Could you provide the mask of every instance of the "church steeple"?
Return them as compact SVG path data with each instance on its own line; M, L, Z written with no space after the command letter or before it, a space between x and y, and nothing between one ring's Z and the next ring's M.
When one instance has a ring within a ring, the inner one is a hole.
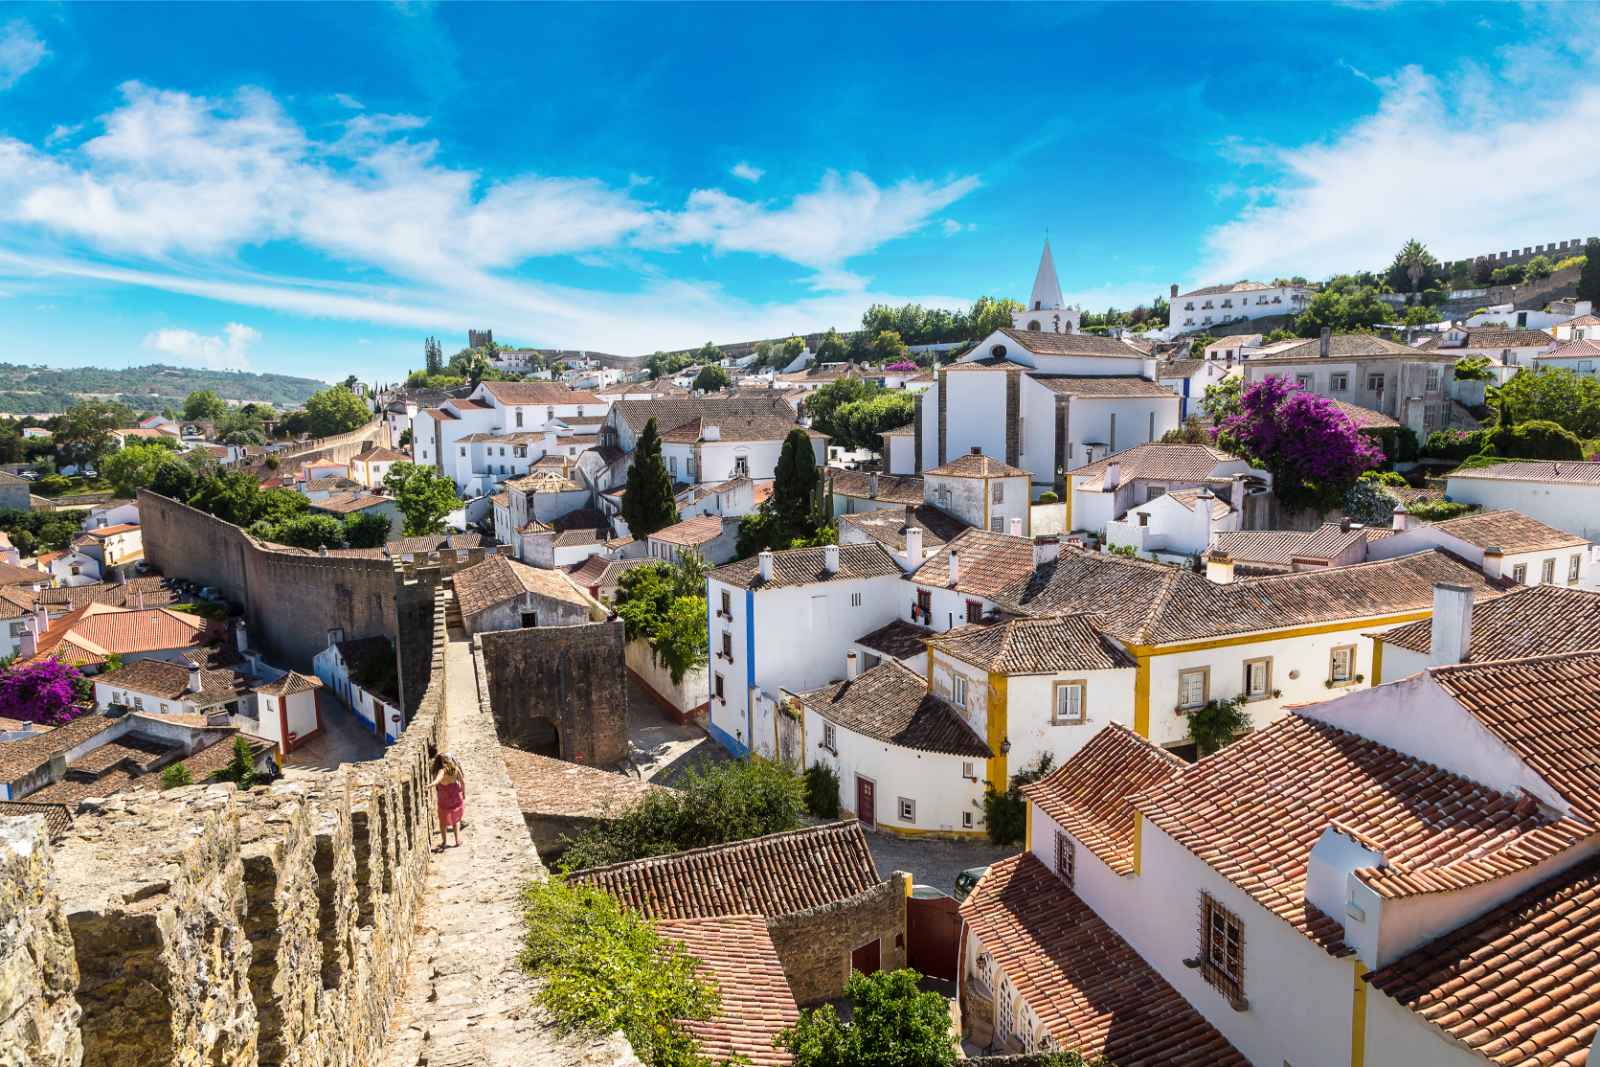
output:
M1033 311L1062 309L1063 300L1048 238L1046 237L1041 258L1037 272L1027 310Z

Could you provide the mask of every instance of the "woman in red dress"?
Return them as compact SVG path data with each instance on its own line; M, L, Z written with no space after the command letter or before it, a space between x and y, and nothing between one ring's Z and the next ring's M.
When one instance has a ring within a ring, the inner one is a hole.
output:
M435 756L433 784L436 794L441 839L439 848L446 847L446 831L454 834L455 844L459 845L459 826L464 815L465 789L463 777L453 760L441 754Z

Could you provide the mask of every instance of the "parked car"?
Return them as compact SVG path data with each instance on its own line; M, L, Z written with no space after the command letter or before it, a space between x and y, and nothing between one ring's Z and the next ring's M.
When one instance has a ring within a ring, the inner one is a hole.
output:
M989 870L989 865L963 869L956 875L954 898L958 901L964 901L984 874Z

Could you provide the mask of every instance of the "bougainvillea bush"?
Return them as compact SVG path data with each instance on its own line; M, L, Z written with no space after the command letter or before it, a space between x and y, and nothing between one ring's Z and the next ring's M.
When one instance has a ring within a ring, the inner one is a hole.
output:
M1273 474L1275 495L1288 507L1326 510L1340 506L1343 496L1363 472L1383 465L1383 452L1330 400L1305 390L1283 377L1274 376L1252 383L1243 389L1238 412L1228 415L1219 426L1218 439L1220 446L1254 460Z
M0 676L0 716L45 725L61 725L87 713L89 709L75 705L88 683L76 668L53 659L12 666Z

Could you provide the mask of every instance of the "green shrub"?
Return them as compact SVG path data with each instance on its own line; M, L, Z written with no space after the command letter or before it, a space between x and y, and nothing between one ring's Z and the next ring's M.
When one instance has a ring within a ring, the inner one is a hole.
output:
M958 1057L947 1003L940 993L919 990L920 974L912 969L865 974L852 972L844 989L851 1002L851 1019L842 1021L832 1003L802 1013L798 1023L779 1034L776 1044L791 1051L795 1067L951 1067Z
M169 765L160 774L161 789L169 789L190 785L194 782L189 768L182 762Z
M1048 490L1040 494L1037 504L1054 504L1060 502L1060 497L1052 490Z
M1457 517L1477 509L1473 505L1447 500L1423 500L1407 506L1408 514L1414 519L1421 522L1437 522Z
M1024 838L1026 826L1026 803L1021 793L1022 787L1044 777L1053 767L1054 761L1051 753L1046 752L1040 755L1035 763L1012 776L1007 790L1003 794L987 786L983 803L988 836L993 844L1006 845L1020 843Z
M241 790L248 790L254 785L256 780L255 757L249 742L243 736L235 735L232 745L232 756L227 766L218 775L223 780L235 782Z
M1436 430L1429 434L1423 449L1423 455L1432 458L1452 460L1462 460L1480 450L1479 438L1464 430Z
M658 935L652 923L605 892L593 887L569 885L559 878L526 885L522 897L525 936L519 962L524 971L541 980L535 997L562 1029L600 1036L621 1030L640 1059L653 1067L704 1067L709 1061L699 1054L698 1042L685 1029L680 1020L713 1018L720 1003L715 987L696 976L696 961L680 946Z
M819 761L812 764L804 774L805 802L807 811L815 817L830 820L837 819L840 813L839 776L834 769Z
M1213 699L1204 706L1188 715L1188 740L1195 744L1199 755L1203 757L1220 750L1250 728L1251 722L1248 712L1244 709L1242 699L1236 697L1229 699Z
M1362 474L1360 480L1374 482L1380 485L1404 488L1410 486L1405 477L1394 471L1367 471Z
M1583 443L1576 435L1554 422L1546 420L1532 420L1496 429L1493 434L1494 451L1501 456L1520 459L1583 460Z
M797 828L805 807L805 788L800 775L781 764L759 759L718 764L702 772L690 774L681 789L655 791L616 818L563 841L566 848L560 860L560 869L569 871L730 842Z
M1367 525L1383 525L1389 523L1398 502L1387 490L1382 482L1364 477L1356 482L1346 493L1342 502L1343 511L1354 521Z

